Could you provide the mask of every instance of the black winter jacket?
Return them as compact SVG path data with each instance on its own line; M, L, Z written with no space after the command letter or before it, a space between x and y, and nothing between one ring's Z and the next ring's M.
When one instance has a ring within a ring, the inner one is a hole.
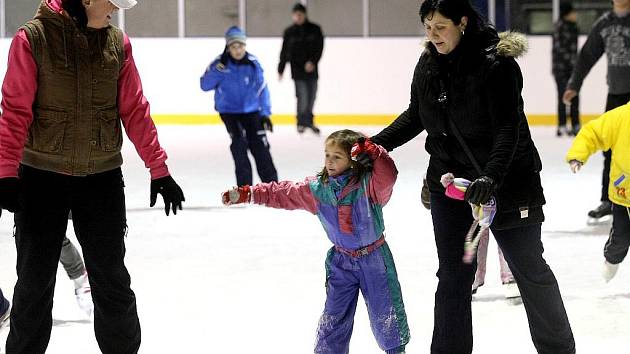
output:
M320 26L307 20L303 25L292 25L285 30L283 36L283 42L278 69L279 74L283 73L287 62L290 62L291 68L292 78L297 80L314 79L318 79L318 73L317 66L323 51L324 38ZM307 61L311 61L315 66L315 70L310 73L305 73L304 66Z
M542 206L545 202L539 174L542 166L538 152L532 140L523 108L521 93L523 82L521 71L514 58L524 53L527 44L523 35L512 33L503 33L499 36L493 29L489 28L473 38L469 35L464 37L456 49L447 55L439 55L430 42L416 66L411 87L411 97L409 107L389 126L371 139L390 151L412 139L425 129L428 134L425 145L426 151L431 155L427 175L429 189L436 193L445 193L439 178L449 171L456 176L473 180L482 175L490 176L497 184L496 196L498 212L493 227L506 228L543 222ZM483 171L479 174L450 128L449 119L454 123ZM437 100L443 92L447 100L442 103Z

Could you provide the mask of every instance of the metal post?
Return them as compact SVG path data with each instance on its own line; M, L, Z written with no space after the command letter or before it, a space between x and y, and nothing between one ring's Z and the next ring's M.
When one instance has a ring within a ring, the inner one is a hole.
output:
M6 34L6 13L5 0L0 0L0 38L4 38Z
M178 37L181 38L185 37L185 0L178 0L177 6L178 26Z
M118 23L118 27L122 30L124 31L125 29L125 10L119 10L117 14Z
M490 23L496 26L496 0L488 0L488 19Z
M246 0L239 0L238 7L239 5L239 11L238 9L239 17L239 26L242 30L246 32Z
M555 23L559 18L559 14L560 0L552 0L552 14L553 22Z
M369 37L370 33L370 11L369 0L363 0L363 37Z

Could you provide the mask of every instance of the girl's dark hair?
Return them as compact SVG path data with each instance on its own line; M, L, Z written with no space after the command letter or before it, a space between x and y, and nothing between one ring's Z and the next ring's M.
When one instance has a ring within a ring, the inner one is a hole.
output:
M337 146L347 153L347 156L350 160L350 165L353 175L350 183L354 183L360 181L368 171L361 163L350 159L350 154L352 146L357 142L359 138L365 138L365 135L352 130L345 129L334 132L326 138L325 145L332 144ZM329 176L325 166L318 175L323 183L328 183Z
M420 7L419 14L423 24L426 18L432 18L433 14L437 11L443 16L453 21L455 25L459 25L463 16L467 16L468 20L465 31L468 36L469 32L473 36L477 34L487 27L487 23L477 10L472 6L469 0L425 0Z
M84 6L81 0L62 0L62 7L65 12L77 23L77 27L82 28L86 28L88 21L87 14Z

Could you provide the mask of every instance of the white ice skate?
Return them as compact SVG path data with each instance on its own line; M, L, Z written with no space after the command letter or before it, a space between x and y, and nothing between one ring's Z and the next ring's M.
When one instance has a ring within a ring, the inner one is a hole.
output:
M92 298L91 293L91 288L88 279L87 272L79 278L74 279L75 285L75 294L78 305L81 310L90 318L92 317L94 311L94 307Z
M512 280L503 284L504 293L506 298L506 299L510 299L517 298L521 296L517 283L513 280Z
M615 276L618 270L619 266L619 264L612 264L607 261L605 261L602 270L602 275L607 284L614 276Z

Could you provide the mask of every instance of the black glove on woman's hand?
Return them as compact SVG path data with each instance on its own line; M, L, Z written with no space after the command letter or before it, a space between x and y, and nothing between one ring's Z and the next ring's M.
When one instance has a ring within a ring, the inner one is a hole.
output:
M273 132L273 125L271 120L270 117L266 116L261 116L261 120L263 128L268 131L271 132Z
M5 209L14 213L22 210L20 205L18 197L19 193L19 179L16 177L8 177L4 178L0 178L0 209Z
M472 182L470 186L467 189L465 195L465 200L472 204L477 205L482 205L488 202L494 191L495 187L493 179L487 176L481 176Z
M176 215L178 209L182 211L182 203L185 199L182 189L176 183L171 176L165 176L151 181L150 194L150 207L153 207L156 203L158 193L162 195L164 202L166 215L168 216L172 205L172 212Z

